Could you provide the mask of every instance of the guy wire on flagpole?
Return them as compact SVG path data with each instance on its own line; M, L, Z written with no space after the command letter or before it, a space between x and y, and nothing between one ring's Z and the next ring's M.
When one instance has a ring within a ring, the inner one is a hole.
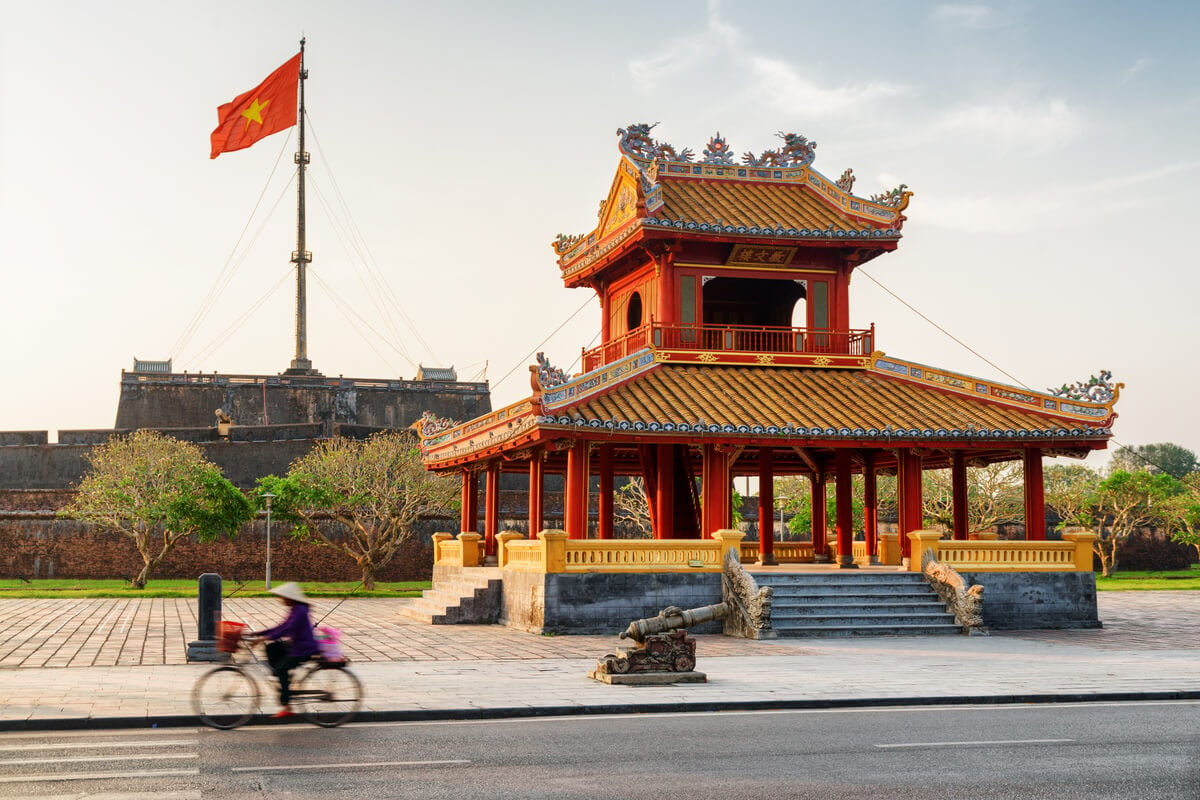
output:
M306 296L306 267L312 260L311 253L306 250L305 193L305 174L310 154L305 150L304 119L305 112L304 99L304 83L308 75L304 65L305 37L300 42L300 63L298 87L298 150L294 159L298 167L297 184L297 249L292 254L291 261L296 264L296 304L295 357L285 374L312 375L317 373L307 355Z

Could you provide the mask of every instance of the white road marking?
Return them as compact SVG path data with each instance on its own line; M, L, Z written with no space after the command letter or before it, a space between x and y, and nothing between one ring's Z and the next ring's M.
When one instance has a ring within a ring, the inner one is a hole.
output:
M68 773L14 776L0 776L0 783L22 783L85 780L94 780L136 778L187 777L199 775L199 768L187 770L170 770L127 772L93 773Z
M247 767L232 767L231 772L251 772L274 771L329 769L393 767L421 766L465 765L472 762L469 760L431 760L427 761L399 761L377 762L334 763L312 764L282 765L270 765Z
M23 751L85 749L118 748L138 748L195 745L199 744L197 739L185 739L183 740L171 740L128 742L98 740L88 743L52 744L35 744L0 746L0 752L14 752Z
M194 735L200 732L199 728L180 727L178 728L153 728L129 730L125 729L99 729L60 731L49 731L33 732L29 731L15 732L0 732L0 741L11 739L53 738L57 739L78 738L94 738L106 736L116 736L121 738L143 736L155 736L162 737L169 736Z
M85 763L92 762L148 760L165 760L198 759L198 752L188 754L152 754L105 756L93 756L62 758L50 758L7 760L0 761L0 766L46 764Z
M876 744L875 747L884 749L893 748L918 748L982 746L1028 744L1052 744L1071 743L1077 741L1073 739L1028 739L1026 740L998 740L976 741L940 742L926 742L883 744Z
M160 792L114 792L58 794L52 795L22 795L20 800L203 800L202 791L162 791Z

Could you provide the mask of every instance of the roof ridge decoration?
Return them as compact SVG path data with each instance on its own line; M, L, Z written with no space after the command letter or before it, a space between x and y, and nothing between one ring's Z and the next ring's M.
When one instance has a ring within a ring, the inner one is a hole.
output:
M449 418L439 417L430 411L424 411L421 416L420 419L411 426L417 429L422 438L431 437L462 424L458 421Z
M1114 402L1124 384L1111 382L1112 373L1108 370L1101 370L1099 376L1093 375L1086 381L1079 381L1070 385L1065 384L1057 389L1051 388L1047 390L1054 396L1072 400L1103 404Z
M620 138L619 148L624 154L641 161L655 161L662 160L671 162L694 163L693 151L688 147L679 152L671 144L654 140L649 132L660 123L651 124L645 123L635 123L626 128L617 128L617 134ZM742 161L745 166L768 167L808 166L814 162L817 143L800 134L779 132L775 134L785 142L782 148L764 151L758 156L749 151L743 154ZM732 149L718 131L710 140L703 153L704 159L698 163L734 165Z
M1080 382L1071 387L1065 386L1058 390L1048 390L1044 393L897 358L877 350L869 358L869 371L939 388L952 393L973 396L1001 404L1084 421L1092 427L1109 427L1117 415L1114 409L1122 383L1112 384L1107 381L1112 374L1102 370L1101 378L1092 377L1087 383Z
M566 383L570 379L562 369L554 367L542 351L536 354L537 361L536 376L539 387L543 389L553 388Z

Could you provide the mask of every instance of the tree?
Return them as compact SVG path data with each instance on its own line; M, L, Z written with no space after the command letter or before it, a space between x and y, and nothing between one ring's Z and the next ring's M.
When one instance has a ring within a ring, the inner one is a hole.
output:
M787 524L788 530L796 535L813 533L811 481L807 478L795 477L776 478L774 489L776 498L783 503L783 510L793 515ZM852 479L851 491L852 517L861 531L864 508L864 484L861 476L855 475ZM836 530L836 493L833 481L826 481L825 510L826 532L827 536Z
M1129 472L1144 470L1153 473L1165 473L1181 480L1187 475L1200 469L1200 463L1193 451L1172 443L1157 443L1137 446L1123 446L1114 452L1110 466L1112 471L1121 470Z
M113 437L87 454L90 469L77 488L75 498L61 514L131 537L143 562L141 569L131 582L135 588L143 589L150 575L180 541L193 536L208 542L222 535L231 536L254 515L251 502L225 478L218 467L205 459L198 446L148 430L140 430L128 435Z
M628 527L633 528L640 532L643 537L650 537L652 530L648 500L645 491L643 478L632 478L613 493L614 516L625 523Z
M1169 499L1179 492L1180 483L1167 473L1152 473L1145 470L1134 471L1116 470L1099 484L1089 503L1089 509L1097 523L1094 550L1100 558L1103 576L1109 577L1117 568L1117 552L1119 545L1138 529L1151 526L1163 520L1169 509Z
M1091 530L1097 526L1093 511L1095 504L1094 495L1101 481L1101 476L1095 471L1083 465L1069 464L1058 464L1047 467L1044 471L1044 504L1060 519L1055 529L1060 530L1070 527L1083 527Z
M1020 462L1013 461L966 469L968 528L973 531L987 530L1003 522L1019 519L1023 516L1023 470ZM953 525L952 472L948 469L923 471L923 515L925 520L944 531L952 531Z
M269 476L260 480L257 492L274 494L273 513L293 526L290 536L346 553L359 565L365 588L374 589L377 574L413 534L413 525L422 517L452 516L459 505L459 483L454 479L425 471L413 435L406 431L385 431L361 441L339 437L320 442L310 453L294 461L285 477Z
M1200 557L1200 472L1193 472L1181 479L1182 490L1168 500L1166 516L1170 527L1170 537L1176 542L1193 547Z

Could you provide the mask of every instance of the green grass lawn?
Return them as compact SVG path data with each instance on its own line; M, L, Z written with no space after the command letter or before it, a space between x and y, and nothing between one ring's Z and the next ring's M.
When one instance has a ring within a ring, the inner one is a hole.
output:
M1097 573L1097 590L1200 590L1200 565L1192 565L1190 569L1158 572L1138 571L1122 571L1118 569L1113 576L1106 578Z
M176 580L150 580L145 589L137 590L121 579L100 580L55 579L26 581L18 579L0 579L0 598L193 598L197 596L198 584L196 579ZM314 598L369 597L417 597L432 584L427 581L411 582L379 582L373 591L367 592L356 582L302 582L305 593ZM270 597L262 581L241 584L231 581L223 581L221 594L225 597Z

